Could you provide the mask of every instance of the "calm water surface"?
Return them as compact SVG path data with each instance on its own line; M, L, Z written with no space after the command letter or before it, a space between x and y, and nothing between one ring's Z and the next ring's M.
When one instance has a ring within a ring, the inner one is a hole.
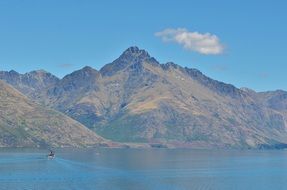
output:
M187 189L198 190L196 189L205 190L210 189L219 190L248 189L261 190L274 189L278 190L283 189L287 189L287 151L228 151L216 150L212 151L204 150L172 149L147 149L143 150L135 149L104 149L72 150L62 149L56 150L56 158L50 161L46 157L47 151L43 150L13 149L0 149L0 190L9 190L66 190L71 189L76 190L80 189L87 190L112 190L116 189L131 190L183 190Z

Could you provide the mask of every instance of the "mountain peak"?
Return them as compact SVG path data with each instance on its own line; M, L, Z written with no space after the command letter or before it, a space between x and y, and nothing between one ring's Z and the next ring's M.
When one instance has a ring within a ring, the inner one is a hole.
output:
M31 83L31 79L35 80L39 82L42 81L42 82L45 81L45 82L53 84L59 81L59 78L48 72L42 69L40 70L36 70L26 73L23 75L22 76L23 79L30 83Z
M46 71L42 69L39 70L35 70L27 73L25 74L32 75L42 75L51 74Z
M71 81L75 80L76 83L86 82L93 80L98 77L99 72L95 69L89 66L86 66L81 69L75 71L70 74L66 75L63 79L63 81Z
M49 73L43 69L39 69L39 70L32 71L32 72L41 73Z
M155 62L157 61L149 55L148 52L142 49L140 49L136 46L131 46L122 53L119 58L118 58L114 61L111 63L104 66L100 71L103 75L111 75L116 72L125 68L133 64L142 63L146 61L150 61Z
M80 70L85 71L91 71L93 72L98 71L93 68L89 66L86 66L84 67Z
M135 58L145 59L150 58L150 56L147 51L146 51L142 49L140 49L136 46L132 46L130 47L124 51L122 55L121 54L120 58L123 57L128 58L126 57Z
M147 51L146 51L142 49L140 49L136 46L132 46L130 47L124 51L120 57L118 58L121 60L132 61L136 60L140 61L145 60L150 58L150 56Z
M9 74L18 75L20 74L18 72L14 70L11 70L10 69Z

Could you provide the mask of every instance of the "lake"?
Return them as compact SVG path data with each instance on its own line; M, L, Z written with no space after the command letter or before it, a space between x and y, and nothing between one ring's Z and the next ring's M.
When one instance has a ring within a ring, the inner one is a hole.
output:
M270 151L264 150L256 151L252 150L248 151L234 150L211 150L169 149L103 149L56 149L56 157L52 160L47 159L46 155L49 151L34 149L0 149L0 189L3 190L67 190L74 189L93 190L97 189L102 190L115 190L119 189L126 190L183 190L187 189L198 190L228 190L247 189L252 190L287 189L287 151L281 150L274 150Z

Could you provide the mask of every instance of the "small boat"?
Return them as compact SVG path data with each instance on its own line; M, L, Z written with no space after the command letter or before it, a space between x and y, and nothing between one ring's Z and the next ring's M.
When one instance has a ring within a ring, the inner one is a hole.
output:
M50 153L46 156L50 159L53 159L55 157L55 153L54 152L50 150Z

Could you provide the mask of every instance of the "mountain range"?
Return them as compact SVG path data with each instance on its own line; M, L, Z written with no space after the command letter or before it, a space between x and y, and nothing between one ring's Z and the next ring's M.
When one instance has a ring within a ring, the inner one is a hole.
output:
M1 119L0 128L1 132L0 145L4 147L7 143L12 146L36 144L48 144L76 146L80 145L103 144L108 145L114 141L121 143L141 143L161 147L223 148L285 148L287 143L287 92L281 90L265 92L256 92L247 88L236 88L235 86L214 80L206 76L198 70L180 66L172 62L161 64L147 52L136 47L130 47L122 53L119 58L97 70L88 66L67 75L61 79L43 70L34 71L24 74L20 74L15 71L0 71L1 89L0 114ZM67 136L63 142L56 134ZM49 117L53 117L54 123L51 123Z

